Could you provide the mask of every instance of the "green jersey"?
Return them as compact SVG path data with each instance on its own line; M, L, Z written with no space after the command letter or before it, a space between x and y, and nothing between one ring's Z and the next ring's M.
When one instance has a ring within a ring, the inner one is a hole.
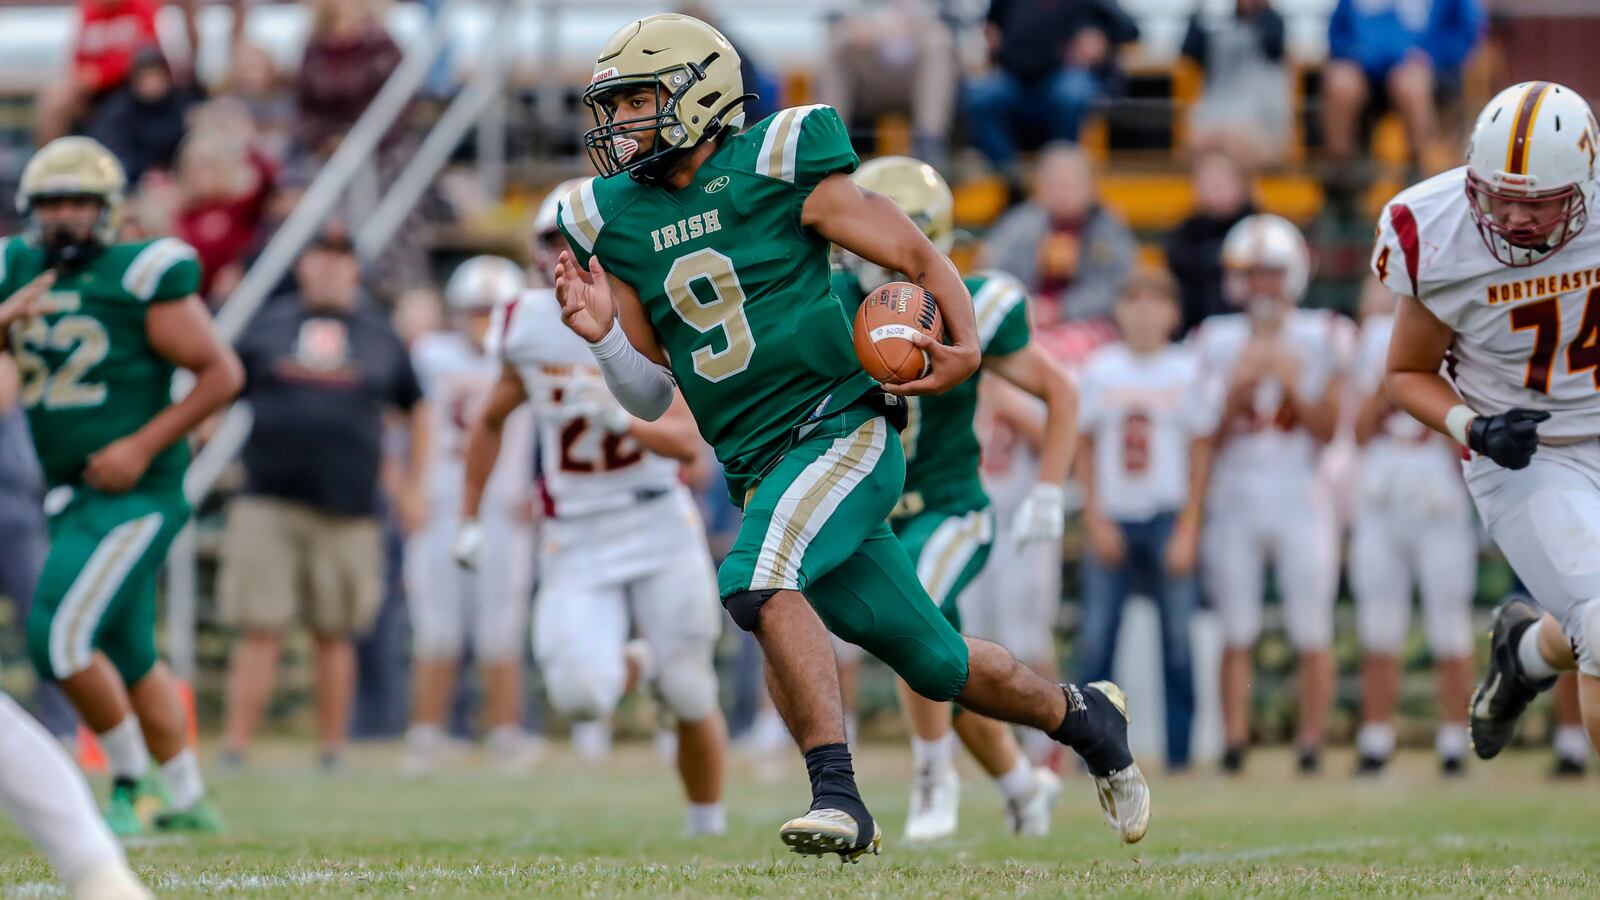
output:
M105 446L136 431L170 403L174 366L153 352L146 337L146 313L151 303L184 298L197 292L200 270L193 248L174 238L111 245L82 269L60 275L42 302L44 314L12 324L8 341L23 380L23 396L34 444L49 485L77 483L89 457ZM45 271L45 254L19 236L0 243L0 298L9 296ZM182 441L156 455L140 485L179 485L188 460L188 449Z
M596 254L608 272L635 289L700 430L724 466L735 502L786 450L797 426L850 405L873 387L853 350L851 322L830 290L828 241L801 223L803 203L818 183L830 174L852 172L859 162L836 110L819 105L784 109L746 131L731 133L681 191L642 185L625 175L591 179L569 193L560 204L559 225L581 266Z
M980 447L974 424L977 409L979 376L974 376L942 395L909 397L908 423L900 435L907 462L903 502L897 514L913 515L925 509L963 511L980 508L989 504L979 477ZM987 271L963 279L973 298L981 354L987 357L1003 357L1023 349L1031 340L1023 285L1008 275ZM867 294L851 272L836 270L833 276L834 291L852 314Z

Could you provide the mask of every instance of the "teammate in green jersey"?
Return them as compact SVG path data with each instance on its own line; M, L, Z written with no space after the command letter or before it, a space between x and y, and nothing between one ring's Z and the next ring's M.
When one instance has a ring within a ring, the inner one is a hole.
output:
M860 189L848 176L858 163L836 111L826 106L788 108L744 131L738 56L720 32L691 17L658 14L629 24L607 40L584 96L598 122L585 139L601 175L568 194L558 219L569 244L555 271L564 322L588 342L617 400L635 416L654 420L670 406L675 381L728 474L731 491L746 517L718 576L724 606L762 645L774 701L805 756L814 794L811 810L781 827L780 837L797 852L855 857L878 846L880 835L855 786L828 630L880 657L923 697L957 701L982 715L1043 729L1085 757L1109 818L1125 841L1142 838L1148 818L1148 790L1127 748L1125 700L1114 685L1060 686L1039 677L995 644L962 638L934 605L886 521L904 486L904 455L886 411L903 412L903 396L947 392L971 376L979 364L978 331L970 296L952 264L889 199ZM951 344L918 340L932 363L925 378L882 389L866 377L853 353L849 319L829 288L828 242L927 287L939 303Z
M900 436L907 464L904 491L889 523L916 566L919 579L954 627L960 629L958 599L986 565L994 532L992 510L979 476L980 448L974 424L978 403L978 376L941 395L909 398L908 423ZM988 372L1045 402L1046 422L1039 483L1018 513L1015 534L1019 541L1060 541L1064 519L1063 489L1076 439L1076 392L1068 376L1040 346L1031 343L1025 290L1013 277L998 273L978 273L965 279L974 300L983 372ZM951 706L910 693L901 681L901 696L911 723L915 774L905 835L908 841L940 839L956 831L960 784L953 761ZM1047 768L1032 769L1008 725L967 712L954 718L954 731L1002 791L1008 824L1018 834L1046 834L1060 783ZM884 157L867 162L852 177L860 187L891 199L943 253L953 242L952 195L944 180L930 165L907 157ZM900 276L847 252L833 278L833 290L851 314L869 292Z
M214 334L209 313L196 294L200 271L192 249L176 239L117 243L115 233L124 183L122 169L106 148L84 137L57 139L38 151L24 169L17 199L28 229L0 246L0 321L20 373L32 437L50 489L45 501L51 544L27 627L29 655L42 678L57 680L106 753L115 779L106 816L114 831L134 834L152 823L165 830L216 830L220 825L205 795L195 754L186 746L187 724L175 681L158 657L155 643L157 574L169 544L190 515L181 487L188 459L184 436L238 393L243 377L238 359ZM174 404L171 383L177 367L194 374L193 390ZM162 770L165 792L150 770L152 754Z

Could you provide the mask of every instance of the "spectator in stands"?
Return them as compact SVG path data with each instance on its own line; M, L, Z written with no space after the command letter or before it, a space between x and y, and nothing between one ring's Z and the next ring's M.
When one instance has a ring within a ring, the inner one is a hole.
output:
M1403 120L1414 165L1420 166L1434 136L1436 87L1458 88L1461 66L1480 40L1486 20L1481 0L1339 0L1330 18L1328 63L1324 67L1321 99L1323 136L1326 153L1333 163L1348 163L1359 156L1357 144L1361 123L1374 90L1383 94Z
M282 80L270 53L260 46L241 42L235 46L233 60L224 93L242 103L254 125L257 145L269 158L281 162L287 158L297 119L296 97Z
M880 0L848 4L833 15L828 36L828 58L818 75L818 99L836 107L854 135L872 134L878 117L892 113L907 115L910 120L913 155L941 169L947 164L948 142L957 87L957 61L953 35L932 3L922 0ZM858 149L870 152L874 147L857 142Z
M202 266L201 295L214 305L218 305L241 279L246 254L257 245L273 183L273 164L248 143L248 134L211 128L197 128L183 144L177 170L178 204L174 224L174 233L195 248Z
M328 228L305 250L296 267L297 289L270 302L249 326L238 346L255 423L243 453L247 490L229 507L219 580L219 600L223 620L244 632L230 655L226 700L224 749L232 760L241 760L272 694L283 631L300 622L311 627L313 678L322 761L336 767L345 742L355 684L355 658L351 639L369 629L383 596L384 559L377 516L383 456L384 417L396 411L408 417L415 446L427 447L426 418L419 385L406 350L384 314L360 290L360 267L347 234ZM393 487L395 501L408 521L419 520L420 465Z
M1089 158L1079 147L1055 144L1041 153L1031 200L1011 209L992 227L980 257L980 266L1007 272L1023 282L1036 302L1037 320L1043 325L1061 321L1110 317L1120 283L1134 265L1138 245L1128 228L1115 214L1098 203Z
M101 100L125 82L135 54L140 50L158 45L157 15L163 4L160 0L78 0L76 37L71 52L70 70L39 94L35 106L35 142L40 146L73 130ZM191 48L198 47L194 0L180 0Z
M1077 459L1089 543L1081 563L1083 614L1077 647L1080 683L1110 679L1123 609L1135 589L1156 602L1161 622L1168 767L1186 769L1190 760L1190 733L1195 703L1189 623L1198 597L1194 575L1210 451L1209 436L1214 426L1198 401L1198 361L1187 347L1171 343L1179 315L1176 285L1166 272L1135 274L1118 300L1115 317L1122 340L1094 352L1080 373L1080 445Z
M754 100L746 102L742 109L749 123L758 122L782 108L782 87L767 67L760 62L752 47L731 29L727 21L712 8L699 0L687 0L678 4L677 12L696 18L713 26L727 38L739 55L741 63L741 79L745 90L756 95Z
M1223 238L1236 222L1257 211L1251 201L1249 181L1242 167L1233 157L1222 151L1210 151L1200 155L1193 161L1192 174L1193 212L1170 233L1164 245L1167 263L1178 284L1182 300L1182 332L1187 333L1206 317L1234 311L1223 297L1221 251Z
M995 167L1014 181L1017 176L1018 131L1032 132L1050 140L1076 142L1085 117L1117 88L1116 46L1138 40L1139 28L1114 0L991 0L985 25L992 65L989 72L967 83L965 105L973 142Z
M200 99L196 92L176 82L167 61L158 48L148 47L134 55L125 84L111 92L87 119L85 132L106 146L122 164L130 185L138 185L147 174L170 170L186 131L186 114Z
M1204 69L1204 92L1189 116L1189 143L1192 151L1225 150L1238 159L1257 165L1279 160L1287 144L1291 122L1289 86L1285 65L1285 22L1268 0L1236 0L1234 15L1216 21L1197 11L1190 20L1181 53Z
M313 24L297 77L296 92L299 115L298 144L303 151L327 159L397 67L402 53L384 26L374 0L312 0ZM397 136L392 132L386 138L387 143Z

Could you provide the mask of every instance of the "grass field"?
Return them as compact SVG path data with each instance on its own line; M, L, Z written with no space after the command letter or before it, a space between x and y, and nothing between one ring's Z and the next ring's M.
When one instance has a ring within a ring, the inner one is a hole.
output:
M397 776L394 748L360 748L346 773L326 776L311 768L309 747L272 746L251 771L213 777L213 791L230 827L223 837L138 840L129 851L135 867L164 896L348 897L414 893L437 896L688 896L827 895L930 896L1106 894L1171 896L1452 895L1600 896L1600 805L1593 783L1554 783L1544 779L1545 754L1524 753L1474 767L1465 780L1445 782L1425 755L1404 756L1391 774L1376 782L1351 779L1349 755L1334 753L1322 778L1293 777L1288 755L1264 751L1251 758L1251 775L1235 782L1205 775L1155 779L1152 831L1142 844L1123 849L1101 821L1089 782L1079 775L1068 779L1050 838L1021 840L1004 834L993 787L966 771L961 834L947 843L909 849L896 840L904 819L907 754L896 746L869 747L858 759L865 794L886 829L885 854L853 866L792 856L776 841L776 826L803 807L808 796L797 760L775 778L756 779L745 761L735 759L729 787L730 834L714 841L684 839L680 795L669 771L645 746L623 746L604 772L584 767L562 752L549 753L533 776L515 779L467 769L416 781ZM0 824L0 891L11 897L56 895L47 869L10 824Z

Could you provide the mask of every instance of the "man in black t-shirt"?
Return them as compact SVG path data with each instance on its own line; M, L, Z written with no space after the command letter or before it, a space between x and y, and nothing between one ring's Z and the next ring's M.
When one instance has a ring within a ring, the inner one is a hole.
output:
M223 620L243 632L231 655L225 719L225 752L241 759L271 695L283 631L298 623L308 626L314 638L314 683L323 761L334 764L343 747L354 689L355 659L351 639L369 629L383 596L383 553L377 514L380 485L386 480L403 522L421 518L418 466L385 480L383 433L386 418L397 412L410 418L413 461L425 458L427 436L421 389L406 350L384 313L360 294L360 265L345 234L328 230L306 249L296 266L296 289L269 302L239 340L238 351L246 372L245 398L254 412L254 424L242 456L247 475L246 491L229 506L218 594Z

